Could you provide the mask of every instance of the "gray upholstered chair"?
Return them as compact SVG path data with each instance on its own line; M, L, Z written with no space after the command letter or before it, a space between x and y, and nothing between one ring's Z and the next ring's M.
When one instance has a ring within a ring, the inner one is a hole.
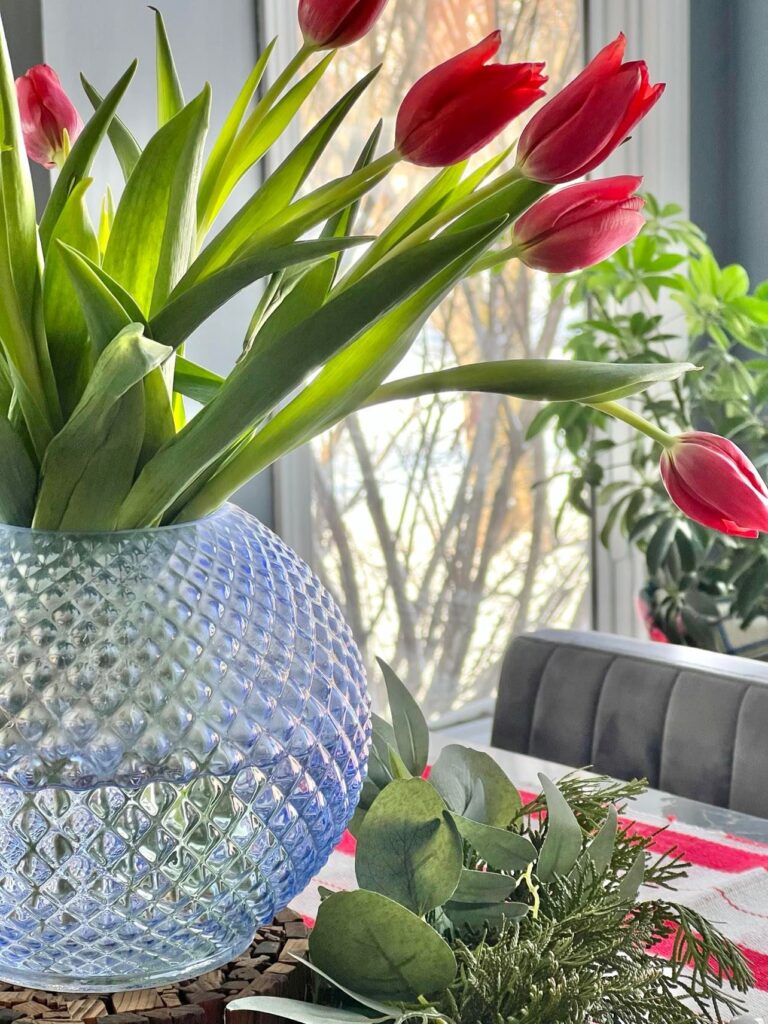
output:
M645 776L652 786L678 795L768 818L768 664L737 657L595 633L546 630L516 637L509 647L502 670L492 736L493 745L574 766L593 765L596 771L625 779Z

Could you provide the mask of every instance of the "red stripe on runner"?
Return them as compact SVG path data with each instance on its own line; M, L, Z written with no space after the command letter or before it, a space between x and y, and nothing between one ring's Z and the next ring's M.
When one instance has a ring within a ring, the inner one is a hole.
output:
M658 834L650 846L655 852L662 852L674 848L679 855L692 864L709 868L727 873L739 873L757 869L768 870L768 854L755 852L749 849L741 849L729 846L720 841L694 836L672 829L666 829ZM657 826L622 818L622 824L628 825L632 834L648 837L652 836L659 831Z

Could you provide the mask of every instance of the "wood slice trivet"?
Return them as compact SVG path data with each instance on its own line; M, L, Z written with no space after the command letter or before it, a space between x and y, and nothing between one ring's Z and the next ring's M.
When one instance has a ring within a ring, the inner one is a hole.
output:
M289 909L278 914L273 924L261 927L247 951L221 969L163 988L104 994L53 993L20 988L0 981L0 1024L152 1024L226 1024L238 1024L285 1024L281 1019L248 1011L227 1011L228 1004L237 999L253 995L279 996L303 999L307 997L309 980L307 969L295 960L294 956L307 957L309 930L300 915Z

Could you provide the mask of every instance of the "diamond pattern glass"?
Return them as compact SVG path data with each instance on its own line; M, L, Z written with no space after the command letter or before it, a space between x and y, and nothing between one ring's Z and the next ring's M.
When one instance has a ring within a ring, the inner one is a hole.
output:
M360 654L332 598L302 561L271 532L241 510L228 506L203 521L155 530L94 534L48 533L0 526L0 978L30 987L76 991L149 987L194 975L225 962L248 945L257 927L289 902L322 867L354 812L362 784L370 738L369 706Z

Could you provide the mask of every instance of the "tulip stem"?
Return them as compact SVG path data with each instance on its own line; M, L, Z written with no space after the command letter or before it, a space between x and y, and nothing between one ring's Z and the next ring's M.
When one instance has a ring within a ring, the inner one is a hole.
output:
M591 408L610 416L625 423L659 443L665 449L669 449L678 443L678 439L647 419L616 402L610 401L599 403L583 403Z

